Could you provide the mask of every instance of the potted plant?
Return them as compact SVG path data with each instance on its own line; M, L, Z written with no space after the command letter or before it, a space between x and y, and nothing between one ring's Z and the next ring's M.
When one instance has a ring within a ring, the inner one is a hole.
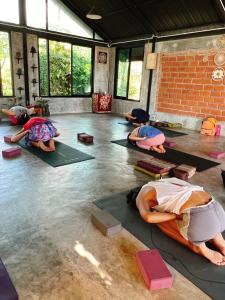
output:
M41 98L40 97L37 101L36 99L36 105L42 108L43 112L43 116L50 116L49 104L48 103L49 100Z

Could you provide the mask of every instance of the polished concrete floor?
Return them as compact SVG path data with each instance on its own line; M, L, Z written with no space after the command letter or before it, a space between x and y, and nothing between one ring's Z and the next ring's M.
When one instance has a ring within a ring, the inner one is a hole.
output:
M111 140L125 138L128 131L127 127L117 123L124 120L119 116L94 114L78 114L74 115L51 116L61 134L59 140L69 145L94 156L95 159L54 168L24 150L21 157L9 160L0 158L0 255L3 260L20 296L20 300L52 300L127 299L132 300L155 299L208 299L210 298L170 266L169 267L175 278L172 289L149 292L146 288L137 268L134 258L136 252L147 247L124 229L118 234L112 237L106 237L93 227L90 221L90 214L97 209L92 202L99 198L114 193L123 191L149 181L150 177L134 170L133 166L138 159L147 158L146 154L141 153L110 143ZM215 149L220 150L225 149L225 137L202 137L196 132L186 130L190 135L175 138L177 145L177 149L207 158L209 152ZM225 159L221 159L221 165L200 173L191 178L191 182L203 185L208 190L224 205L225 201L224 190L220 173L221 168L225 167ZM85 132L94 135L94 144L88 146L78 142L76 137L78 132ZM0 125L0 140L1 150L10 146L3 142L3 135L15 133L16 127Z

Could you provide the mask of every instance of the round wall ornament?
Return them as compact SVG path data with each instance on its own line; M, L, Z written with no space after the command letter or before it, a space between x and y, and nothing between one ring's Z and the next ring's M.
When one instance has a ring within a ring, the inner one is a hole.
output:
M219 52L215 55L214 60L215 64L218 66L222 66L225 62L225 52Z

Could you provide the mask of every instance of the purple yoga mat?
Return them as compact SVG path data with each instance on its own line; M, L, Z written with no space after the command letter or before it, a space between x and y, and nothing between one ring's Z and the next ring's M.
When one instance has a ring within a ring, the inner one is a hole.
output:
M5 267L3 263L0 258L0 300L19 300L18 295L12 282Z

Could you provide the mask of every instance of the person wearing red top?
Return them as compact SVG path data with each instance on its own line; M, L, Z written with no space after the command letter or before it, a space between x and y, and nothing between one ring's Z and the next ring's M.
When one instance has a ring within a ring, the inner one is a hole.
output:
M57 130L48 119L40 117L34 117L29 120L17 134L11 137L11 142L15 143L19 141L25 137L25 141L28 146L34 146L39 148L46 152L56 151L55 150L55 144L53 138L54 137L56 137L60 135L57 131Z

